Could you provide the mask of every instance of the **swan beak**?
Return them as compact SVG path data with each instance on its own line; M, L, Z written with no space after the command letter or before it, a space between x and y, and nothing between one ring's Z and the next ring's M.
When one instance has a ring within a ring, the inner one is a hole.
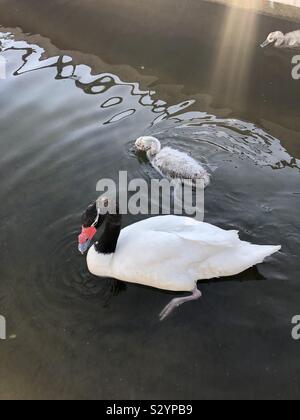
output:
M267 39L266 41L261 44L261 48L264 48L270 45L272 43Z
M78 249L81 254L84 255L88 250L90 246L91 242L91 240L89 240L84 243L78 245Z

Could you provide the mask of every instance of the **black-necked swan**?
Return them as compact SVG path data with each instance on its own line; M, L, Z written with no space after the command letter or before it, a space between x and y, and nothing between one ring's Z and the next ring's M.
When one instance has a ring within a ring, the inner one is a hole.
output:
M167 317L175 308L188 301L195 300L201 297L201 293L197 287L197 281L234 275L238 274L255 265L263 262L265 258L280 250L281 246L260 246L241 241L237 231L227 231L206 223L190 218L170 215L153 217L134 224L121 230L121 215L108 213L103 216L103 200L98 200L85 211L82 218L83 225L81 234L79 238L79 251L83 254L89 249L87 257L88 270L94 275L102 277L108 277L131 283L135 283L171 291L191 292L193 295L173 299L163 310L160 315L161 320ZM105 220L104 232L100 240L90 247L90 243L96 232Z
M162 148L160 142L157 138L149 136L145 136L137 139L135 143L135 147L137 151L143 151L147 153L147 156L151 164L161 175L171 179L178 179L182 181L190 181L194 182L199 179L204 181L204 187L208 186L210 179L209 173L204 169L202 165L186 153L177 150L169 147Z
M300 30L299 30L285 34L283 32L279 31L273 32L269 34L266 40L261 45L262 49L268 46L273 44L276 48L299 48L300 46Z

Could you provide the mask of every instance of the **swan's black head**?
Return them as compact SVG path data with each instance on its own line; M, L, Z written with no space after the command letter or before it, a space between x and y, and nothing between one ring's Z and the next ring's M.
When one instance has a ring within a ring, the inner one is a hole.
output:
M96 202L94 202L86 209L82 216L82 229L81 233L78 238L78 247L79 251L83 254L88 250L92 240L94 237L97 231L101 226L105 220L106 214L100 214L98 211Z

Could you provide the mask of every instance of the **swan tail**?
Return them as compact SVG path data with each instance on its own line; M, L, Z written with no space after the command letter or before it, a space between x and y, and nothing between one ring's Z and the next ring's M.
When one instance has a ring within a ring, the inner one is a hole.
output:
M280 251L281 250L281 246L268 246L254 245L250 245L253 250L253 255L257 258L258 262L255 264L263 263L266 258Z
M263 263L265 259L278 252L281 250L281 246L270 246L256 245L245 242L242 242L242 247L239 253L239 257L236 261L240 260L241 267L240 268L240 272L257 265Z
M213 278L227 277L239 274L254 266L255 266L264 262L266 258L281 250L281 246L266 246L254 245L247 242L242 242L234 249L229 247L219 254L213 256L204 262L202 262L199 268L199 279L201 280Z

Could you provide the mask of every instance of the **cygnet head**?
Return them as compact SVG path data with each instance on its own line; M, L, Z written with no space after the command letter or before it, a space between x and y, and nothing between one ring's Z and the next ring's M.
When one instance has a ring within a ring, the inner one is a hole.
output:
M279 31L277 31L269 34L268 38L266 40L261 46L263 48L267 47L269 45L274 44L276 48L283 46L285 42L285 37L283 33Z
M159 140L157 138L148 136L144 136L137 139L135 143L135 147L137 151L142 151L147 152L147 154L149 158L153 157L158 154L161 150L161 144Z

